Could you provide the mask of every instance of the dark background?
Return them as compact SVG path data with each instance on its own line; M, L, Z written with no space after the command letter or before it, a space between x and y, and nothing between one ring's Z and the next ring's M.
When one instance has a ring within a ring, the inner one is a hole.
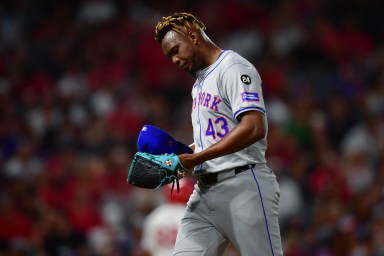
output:
M190 113L191 104L190 91L194 80L174 66L163 54L159 45L154 39L154 27L161 17L182 11L192 12L205 23L209 37L222 48L235 50L253 63L261 75L269 123L267 159L277 175L281 188L280 221L285 256L308 255L328 256L333 255L384 255L384 32L381 1L288 0L240 1L185 1L94 0L82 1L15 0L0 2L0 255L143 255L139 244L142 221L153 208L165 201L162 193L134 188L126 184L127 170L136 148L136 139L143 124L157 125L188 145L192 140Z

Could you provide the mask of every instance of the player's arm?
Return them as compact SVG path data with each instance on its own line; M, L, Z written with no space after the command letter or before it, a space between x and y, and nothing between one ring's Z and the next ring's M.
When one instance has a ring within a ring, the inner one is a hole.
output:
M184 167L188 169L203 163L206 161L236 152L245 148L261 139L265 136L264 117L263 113L259 111L249 111L242 113L239 117L240 123L233 129L223 138L208 148L198 153L192 154L183 154L179 156L181 163Z

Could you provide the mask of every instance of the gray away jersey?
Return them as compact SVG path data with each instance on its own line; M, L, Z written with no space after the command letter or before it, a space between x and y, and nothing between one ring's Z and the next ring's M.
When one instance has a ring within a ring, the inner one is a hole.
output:
M239 122L237 119L241 113L254 110L259 111L265 114L264 101L262 96L261 79L256 69L252 64L235 52L226 50L222 52L213 64L198 73L198 76L192 90L192 111L191 115L194 134L195 153L199 152L209 147L217 142L235 127ZM194 173L198 174L203 171L211 173L253 163L266 163L265 155L267 130L267 119L265 115L264 122L266 130L266 134L264 138L244 149L234 153L210 160L194 168Z

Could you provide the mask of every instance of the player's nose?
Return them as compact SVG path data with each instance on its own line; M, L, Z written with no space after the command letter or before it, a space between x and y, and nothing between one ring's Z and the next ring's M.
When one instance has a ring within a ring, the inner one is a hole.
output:
M176 56L172 56L172 61L175 65L180 66L180 59Z

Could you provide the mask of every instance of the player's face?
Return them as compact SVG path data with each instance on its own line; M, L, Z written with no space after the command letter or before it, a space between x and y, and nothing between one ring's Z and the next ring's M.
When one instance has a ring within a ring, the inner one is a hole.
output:
M199 68L196 52L196 46L193 41L190 37L186 35L182 35L174 31L169 31L165 36L161 43L163 51L166 56L172 60L172 62L184 70L188 72L191 76L195 76Z

